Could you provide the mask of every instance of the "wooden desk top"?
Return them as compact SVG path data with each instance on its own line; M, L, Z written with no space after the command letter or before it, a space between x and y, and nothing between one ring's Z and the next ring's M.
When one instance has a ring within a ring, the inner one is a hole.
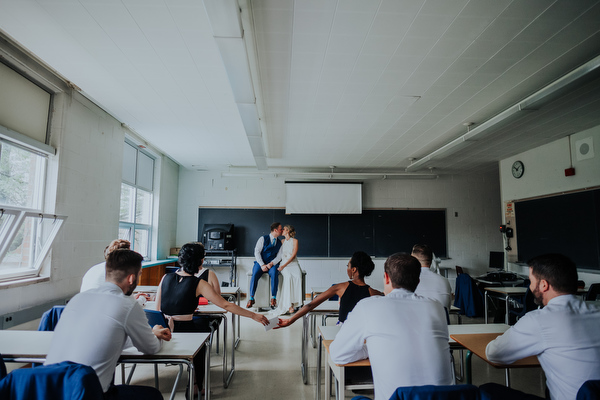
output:
M338 313L339 311L339 302L337 301L325 301L319 305L309 312L309 314L328 313Z
M368 359L363 359L365 360L360 360L346 364L336 364L337 366L348 367L369 366L370 366L370 360ZM329 352L329 347L333 340L323 340L323 344L327 350L328 354Z
M531 356L517 361L510 365L498 364L490 362L485 355L486 345L497 337L501 335L501 333L478 333L476 334L457 334L451 335L451 338L467 349L471 351L483 360L495 367L500 368L505 368L509 365L511 368L524 367L531 367L540 366L539 362L536 356Z

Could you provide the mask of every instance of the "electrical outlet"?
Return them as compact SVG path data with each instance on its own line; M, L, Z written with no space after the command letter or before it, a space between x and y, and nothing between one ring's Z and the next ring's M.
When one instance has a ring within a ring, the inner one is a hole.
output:
M6 314L2 316L2 321L1 319L2 325L2 329L6 329L11 327L15 325L14 314Z

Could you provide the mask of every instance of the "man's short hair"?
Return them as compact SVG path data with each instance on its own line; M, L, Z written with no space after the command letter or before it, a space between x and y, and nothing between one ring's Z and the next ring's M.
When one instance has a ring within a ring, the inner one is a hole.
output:
M282 224L279 222L275 222L271 224L270 228L270 232L272 232L280 226Z
M421 262L427 265L431 265L432 260L433 258L433 254L431 249L428 245L424 244L415 244L412 249L412 254L416 258Z
M421 271L421 264L416 258L406 253L395 253L387 258L384 264L384 270L389 276L393 288L402 288L414 292L418 285Z
M104 251L104 256L106 260L108 256L108 255L112 252L119 249L125 249L129 250L130 248L130 242L126 240L122 239L118 239L114 240L106 247Z
M566 294L576 294L578 277L576 264L567 257L561 254L546 254L533 258L527 262L528 266L532 268L532 274L538 279L545 279L556 292Z
M126 249L112 251L108 256L106 262L106 276L111 278L112 281L121 282L128 276L132 274L138 274L142 266L143 256L134 251Z

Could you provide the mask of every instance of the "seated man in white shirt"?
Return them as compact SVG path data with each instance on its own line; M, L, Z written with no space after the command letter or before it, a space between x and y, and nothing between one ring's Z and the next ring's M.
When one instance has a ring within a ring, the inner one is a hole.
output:
M413 246L411 255L417 259L421 263L420 281L415 293L419 295L440 301L449 313L451 302L451 294L452 290L448 279L433 272L430 268L433 256L432 250L426 245L418 244Z
M561 254L548 254L534 258L528 262L529 268L530 288L538 305L544 305L543 309L534 310L526 314L512 327L501 336L489 343L486 349L486 358L495 363L510 364L520 359L530 356L537 356L546 376L546 383L551 399L574 400L579 389L586 380L600 380L600 309L588 304L576 297L578 276L576 266L571 260ZM536 397L494 384L485 384L483 389L494 398L528 399Z
M100 287L80 293L71 299L63 312L55 329L45 365L69 361L92 367L98 376L106 399L162 399L161 393L152 387L121 385L115 387L112 383L118 359L122 352L127 338L131 338L133 345L144 354L153 354L161 349L162 340L171 340L171 331L157 324L151 329L142 307L130 296L136 288L141 270L142 256L134 251L126 250L117 250L109 254L106 263L106 281Z
M453 385L453 379L450 356L448 331L444 309L438 301L416 295L414 291L418 284L421 266L417 259L407 254L397 253L388 257L384 265L384 289L385 297L374 296L361 300L350 313L330 347L330 353L333 361L337 364L345 364L369 357L374 381L376 400L388 400L398 386Z
M105 282L105 268L106 262L101 262L91 267L83 276L80 291L81 292L98 287ZM115 239L104 249L104 259L106 259L111 252L120 249L130 249L130 242L122 239Z

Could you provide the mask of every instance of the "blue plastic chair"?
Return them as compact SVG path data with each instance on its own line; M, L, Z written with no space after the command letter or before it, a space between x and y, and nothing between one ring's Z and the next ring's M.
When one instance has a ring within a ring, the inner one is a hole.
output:
M589 380L584 383L579 390L576 396L576 400L600 400L600 380Z
M399 387L390 398L390 400L471 400L479 400L479 388L474 385L467 384L463 385L452 385L438 386L432 385L405 387Z
M23 368L14 370L0 381L0 398L4 399L19 400L51 399L58 400L103 400L104 396L102 388L97 375L91 367L66 361L61 363L33 368Z

